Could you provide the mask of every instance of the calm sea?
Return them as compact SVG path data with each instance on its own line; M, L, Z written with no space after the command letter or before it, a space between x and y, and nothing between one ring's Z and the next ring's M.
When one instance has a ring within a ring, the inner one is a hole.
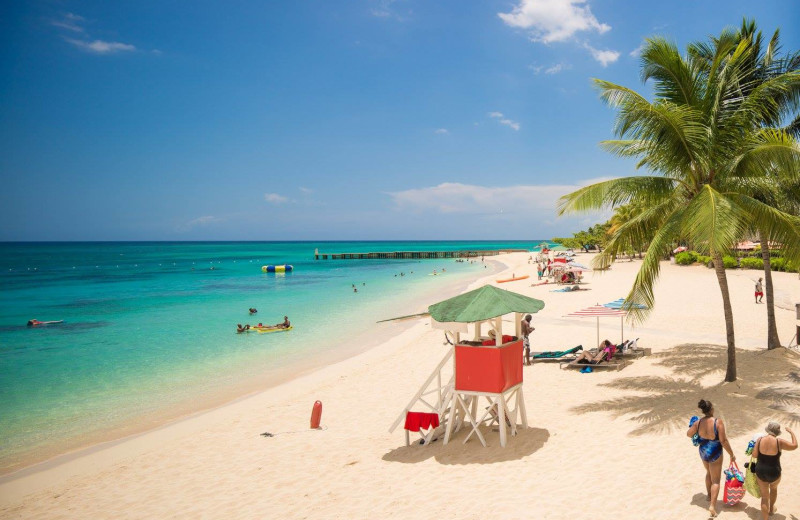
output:
M467 281L492 269L491 265L450 260L313 260L314 248L326 253L379 251L529 248L539 241L518 242L383 242L23 243L0 243L0 452L0 473L82 446L158 425L182 412L206 408L256 388L270 386L327 355L362 348L381 332L377 321L423 310L446 292L462 288ZM278 323L287 314L295 328L285 333L235 334L236 323ZM292 263L294 271L283 274L262 274L261 265ZM32 320L65 320L63 324L28 329L25 322ZM249 307L258 308L258 315L249 316ZM428 276L434 270L447 272L440 276Z

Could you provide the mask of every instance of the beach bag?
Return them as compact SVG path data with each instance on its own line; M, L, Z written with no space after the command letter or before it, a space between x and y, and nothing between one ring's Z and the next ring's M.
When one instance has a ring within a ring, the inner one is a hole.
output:
M694 446L699 446L700 444L700 438L699 433L695 433L692 437L692 442ZM699 417L695 416L691 416L689 424L689 428L691 428L699 419Z
M750 462L746 466L746 472L744 484L746 491L756 498L761 498L761 492L754 471L756 464L755 458L751 457Z
M743 497L745 493L744 485L745 477L741 472L735 462L732 462L729 467L725 472L726 480L724 488L724 501L726 505L731 506L737 504Z

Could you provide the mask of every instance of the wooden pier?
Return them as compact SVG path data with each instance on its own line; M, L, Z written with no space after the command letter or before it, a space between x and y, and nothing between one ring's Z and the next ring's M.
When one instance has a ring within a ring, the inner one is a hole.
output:
M321 253L316 248L314 254L315 260L353 260L376 259L437 259L460 258L472 258L489 256L493 256L505 253L520 252L529 252L525 249L480 250L460 250L438 251L406 251L384 252L348 253Z

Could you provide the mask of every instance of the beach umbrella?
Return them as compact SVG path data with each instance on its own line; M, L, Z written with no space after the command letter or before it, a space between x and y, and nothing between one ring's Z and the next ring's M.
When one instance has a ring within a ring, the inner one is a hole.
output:
M489 285L482 287L429 306L430 315L436 322L448 322L471 323L484 321L511 313L535 313L544 308L545 304L543 301L525 296Z
M568 251L568 248L567 248L562 245L556 245L550 248L550 249L554 251Z
M627 314L626 312L619 309L614 309L606 307L602 305L596 305L565 315L569 317L590 318L594 317L597 321L597 343L599 346L599 319L602 317L617 317L624 318Z
M622 310L625 303L625 298L619 298L619 299L603 304L603 306L612 309L617 309ZM645 305L637 303L631 303L629 308L642 309L647 309L649 308ZM623 321L621 318L621 339L623 336Z
M584 270L588 270L592 269L582 264L573 261L568 264L572 267L582 268Z
M616 309L621 309L625 303L625 298L620 298L613 301L602 305L607 308ZM629 305L631 308L642 309L646 309L649 308L645 305L637 303L633 303Z

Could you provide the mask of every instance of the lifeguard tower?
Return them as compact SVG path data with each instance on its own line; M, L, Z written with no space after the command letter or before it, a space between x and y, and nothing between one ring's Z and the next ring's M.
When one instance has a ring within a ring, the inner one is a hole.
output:
M489 285L429 306L433 328L443 329L451 347L438 365L390 428L392 433L405 418L406 442L409 443L408 431L421 431L424 445L441 436L446 445L453 434L468 424L472 429L462 442L466 443L474 433L484 447L488 444L479 428L480 424L497 422L501 446L505 447L509 428L512 436L516 435L518 418L522 428L527 428L527 419L522 389L523 381L523 341L521 337L521 319L525 313L535 313L544 308L544 302ZM503 315L514 314L515 336L503 335ZM473 330L473 340L463 340L461 334L468 335L470 325ZM479 412L479 402L484 399L488 407ZM487 325L487 336L482 335L483 326ZM413 411L415 407L424 408L425 412Z

